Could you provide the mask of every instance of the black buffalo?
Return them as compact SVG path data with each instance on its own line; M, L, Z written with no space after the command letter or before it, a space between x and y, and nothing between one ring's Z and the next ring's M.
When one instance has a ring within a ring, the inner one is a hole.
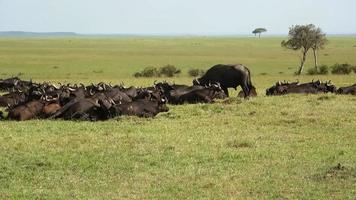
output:
M233 64L229 65L223 64L219 64L212 67L200 78L194 80L193 83L195 85L202 85L202 86L215 83L219 83L221 87L227 96L229 97L228 88L232 88L236 89L240 85L244 93L244 97L248 97L253 86L251 80L250 70L246 67L240 64Z
M155 85L156 88L160 88L163 92L163 93L168 100L168 102L172 104L195 103L209 103L213 102L214 99L221 99L226 98L226 96L224 92L221 88L219 84L210 84L205 86L197 85L193 85L193 86L170 84L166 82L162 82L164 83L159 83Z
M20 104L25 103L27 100L27 95L25 93L21 92L11 92L2 96L0 96L0 107L13 107Z
M309 94L326 93L330 92L332 93L336 92L336 86L332 85L330 81L324 83L318 80L319 81L314 81L300 84L299 82L295 82L291 83L285 82L284 83L278 82L273 86L272 87L267 89L266 91L266 95L283 95L292 93L301 94Z
M87 120L94 121L107 119L111 118L110 109L115 103L113 100L102 93L99 93L89 98L75 99L68 103L60 109L50 117L51 119L56 118L62 118L68 120L74 119L79 120Z
M114 105L115 111L117 114L115 115L124 115L144 117L153 117L157 115L158 113L163 112L167 112L169 109L166 104L166 99L162 98L163 99L158 100L138 99L132 102L125 103L116 105Z
M353 84L353 85L345 87L340 87L337 91L336 93L339 94L347 94L356 95L356 84Z

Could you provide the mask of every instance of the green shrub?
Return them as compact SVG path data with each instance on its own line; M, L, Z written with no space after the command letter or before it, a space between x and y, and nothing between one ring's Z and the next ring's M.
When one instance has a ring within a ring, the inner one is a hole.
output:
M323 65L319 67L319 74L324 74L325 75L329 73L329 67L327 65Z
M307 74L310 75L314 75L318 73L318 72L315 68L311 68L307 70Z
M168 77L172 77L177 74L181 73L181 70L177 69L175 66L171 65L168 64L168 65L161 67L159 71L160 75L163 75Z
M196 77L201 76L205 74L205 71L201 69L199 69L193 68L195 69L190 69L188 72L189 75L193 77Z
M155 67L148 67L144 68L141 72L137 72L132 75L135 77L158 77L163 76L172 77L177 74L181 73L181 70L177 69L175 66L171 65L167 65L158 69Z
M353 66L352 69L353 72L356 73L356 66Z
M318 70L314 68L310 68L307 72L308 75L318 75L316 74L321 75L329 74L328 73L328 66L324 65L323 65L319 67L318 66Z
M136 72L134 75L134 77L155 77L160 76L160 74L158 70L156 69L158 68L152 67L147 67L143 69L144 70L140 72Z
M352 72L353 68L353 66L349 64L346 63L342 64L337 64L339 63L335 64L330 68L332 68L331 73L334 74L350 74Z
M135 72L133 76L137 78L138 77L142 77L142 76L141 72L136 72L136 74Z

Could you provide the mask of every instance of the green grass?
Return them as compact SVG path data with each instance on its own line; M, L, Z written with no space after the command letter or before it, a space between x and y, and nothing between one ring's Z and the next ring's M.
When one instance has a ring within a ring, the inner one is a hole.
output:
M90 83L99 81L124 82L128 85L151 85L155 79L135 79L131 75L147 66L160 66L170 63L184 70L180 77L166 80L189 84L192 79L186 74L189 68L206 68L217 63L244 63L251 69L254 83L260 95L256 98L248 100L233 98L212 104L170 106L170 112L159 114L155 119L142 119L134 117L123 117L103 122L81 122L38 120L24 122L0 121L0 199L203 199L354 199L356 195L356 96L320 95L294 95L275 97L265 97L264 90L279 80L292 80L309 81L313 79L331 80L338 86L349 85L356 82L356 75L292 76L298 64L297 53L282 49L279 44L282 38L177 38L112 38L106 39L88 38L32 39L0 39L0 77L7 77L22 72L22 78L33 78L38 81L49 80ZM320 53L320 61L324 64L349 62L356 65L356 38L331 38L327 48ZM335 169L339 162L345 168ZM306 67L312 67L311 57ZM234 97L238 91L230 90Z

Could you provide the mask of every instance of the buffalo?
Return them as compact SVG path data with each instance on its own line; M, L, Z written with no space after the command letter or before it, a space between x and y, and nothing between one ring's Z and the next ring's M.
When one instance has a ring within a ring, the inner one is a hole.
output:
M191 86L183 85L169 84L166 82L162 82L164 83L159 83L155 85L155 87L162 89L163 93L171 104L195 103L209 103L213 102L214 99L221 99L226 98L226 96L224 92L221 88L219 84L210 84L206 86L196 85Z
M356 84L353 84L353 85L345 87L340 87L337 91L336 93L339 94L347 94L356 95Z
M41 100L33 100L35 101L31 101L22 105L20 105L14 108L9 111L8 118L14 120L21 121L33 119L39 117L42 112L45 105L46 104L45 101Z
M149 90L145 89L145 98L137 99L131 102L128 102L120 104L114 105L116 115L132 115L142 117L153 117L157 115L158 113L162 112L166 112L170 109L166 106L167 100L163 93L163 91L159 89Z
M113 100L102 93L99 93L90 98L75 99L68 103L52 115L50 118L56 118L60 117L67 120L75 119L78 120L88 120L93 121L102 120L110 118L108 115L108 111L115 103Z
M230 65L223 64L219 64L212 67L200 78L193 80L193 85L202 85L202 86L215 83L219 83L226 96L229 96L228 88L232 88L236 89L240 85L244 93L245 98L249 96L250 92L253 87L251 80L251 75L249 69L243 65L239 64L228 64Z
M256 89L253 85L252 88L251 88L249 96L252 97L256 97L257 95ZM238 97L243 98L245 97L245 95L242 89L238 94Z
M318 80L319 81L313 81L308 83L304 83L300 84L299 82L295 82L291 83L285 82L284 83L278 82L273 86L272 87L267 89L266 91L266 95L283 95L292 93L301 94L309 94L326 93L330 92L332 93L336 92L336 88L335 86L331 84L331 81L327 82L324 83Z
M11 92L2 96L0 96L0 107L13 107L20 104L25 103L27 100L27 95L25 93L21 92Z

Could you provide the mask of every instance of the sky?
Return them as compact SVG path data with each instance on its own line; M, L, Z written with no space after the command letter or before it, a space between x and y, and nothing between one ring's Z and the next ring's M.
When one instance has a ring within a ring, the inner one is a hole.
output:
M267 29L269 34L287 34L289 29L292 25L313 23L329 34L351 34L356 33L356 11L356 0L0 0L0 31L60 32L74 32L88 34L156 34L160 35L181 34L215 35L234 34L250 34L254 28L263 27Z

